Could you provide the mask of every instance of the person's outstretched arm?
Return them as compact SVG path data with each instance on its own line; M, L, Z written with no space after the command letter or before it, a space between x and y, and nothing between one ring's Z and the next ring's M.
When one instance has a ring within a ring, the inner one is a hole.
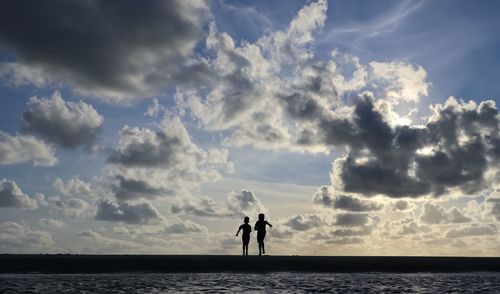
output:
M257 222L254 227L254 230L258 230L257 226Z
M266 220L266 224L270 226L272 229L272 225L268 222Z
M242 226L240 226L236 234L237 237L242 228L240 227Z

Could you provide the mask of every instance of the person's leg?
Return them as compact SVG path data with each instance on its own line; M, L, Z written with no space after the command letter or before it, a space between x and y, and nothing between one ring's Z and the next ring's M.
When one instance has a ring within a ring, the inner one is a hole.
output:
M243 240L243 255L248 255L248 245L250 240L249 235L248 237L244 237Z
M262 244L262 253L265 254L265 246L264 242L265 236L265 231L264 234L262 236L262 242L261 240Z

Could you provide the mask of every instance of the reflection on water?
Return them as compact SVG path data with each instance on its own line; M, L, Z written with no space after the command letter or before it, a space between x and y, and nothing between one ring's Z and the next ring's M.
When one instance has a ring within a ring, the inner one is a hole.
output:
M429 273L409 274L365 273L352 274L296 273L239 274L227 273L183 273L179 274L81 274L62 275L44 274L20 275L0 275L0 293L174 293L178 292L205 293L306 293L314 292L321 293L455 293L495 293L500 292L500 275L493 273L467 273L453 274Z

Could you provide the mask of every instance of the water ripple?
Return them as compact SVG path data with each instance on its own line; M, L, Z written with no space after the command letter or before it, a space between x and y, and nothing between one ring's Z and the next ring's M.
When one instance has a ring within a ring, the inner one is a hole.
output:
M340 274L308 273L270 273L266 274L218 273L183 273L181 274L71 274L65 275L57 274L26 274L22 275L8 274L0 275L0 293L131 293L178 293L182 292L197 293L346 293L500 293L500 275L492 273L463 273L457 274L441 273L396 274L376 273Z

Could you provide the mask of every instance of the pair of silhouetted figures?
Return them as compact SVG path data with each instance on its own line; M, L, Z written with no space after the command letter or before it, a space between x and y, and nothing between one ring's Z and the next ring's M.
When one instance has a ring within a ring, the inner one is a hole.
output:
M265 215L262 213L258 215L258 221L255 223L254 230L257 230L257 240L259 248L259 256L265 253L265 249L264 240L266 233L266 225L273 226L265 220ZM239 233L242 230L243 255L248 255L248 246L250 239L251 227L249 224L249 217L244 217L244 223L239 228L236 234L237 237Z

